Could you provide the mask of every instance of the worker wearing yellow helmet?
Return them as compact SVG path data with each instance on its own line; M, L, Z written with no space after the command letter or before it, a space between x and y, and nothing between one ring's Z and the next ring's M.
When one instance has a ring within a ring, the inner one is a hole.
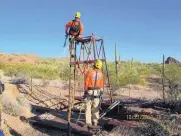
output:
M81 13L80 12L76 12L75 14L75 18L67 23L65 27L65 33L69 35L71 35L77 37L81 37L83 33L84 30L82 22L80 21L81 15ZM69 28L69 32L68 30Z
M99 115L99 111L100 95L104 94L103 93L103 81L104 79L103 74L101 70L102 66L103 65L101 60L97 59L93 67L93 69L88 70L86 75L84 88L85 92L84 97L86 102L86 106L85 113L86 122L84 126L84 127L88 127L92 126L92 122L94 127L98 125Z
M65 26L65 30L66 36L70 37L69 38L69 42L72 43L76 40L81 38L83 33L84 29L82 22L80 21L81 15L81 13L80 12L76 12L75 14L75 18L67 23ZM74 47L71 47L70 53L72 58L73 56L74 58Z

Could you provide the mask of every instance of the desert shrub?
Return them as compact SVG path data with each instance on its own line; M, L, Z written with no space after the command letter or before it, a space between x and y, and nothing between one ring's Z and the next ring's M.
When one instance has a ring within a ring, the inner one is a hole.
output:
M60 78L64 80L67 80L69 76L69 68L68 63L64 63L66 64L56 62L55 64L49 60L47 60L51 62L49 62L42 64L42 63L38 65L23 64L19 64L13 65L15 64L10 64L0 63L0 67L4 72L6 76L8 76L12 77L22 75L26 75L26 77L30 77L43 79L47 79L51 80L54 79L58 79Z
M176 114L169 114L162 116L163 117L159 120L154 121L152 120L144 120L145 123L141 127L139 131L142 133L140 134L149 135L153 135L157 136L157 135L161 136L165 136L178 135L179 133L179 125L181 122L180 123L180 118L178 118Z
M0 80L4 75L4 71L0 69Z
M156 135L163 136L169 136L169 133L166 127L154 124L149 124L145 125L143 128L142 126L141 133L142 134L147 135L151 135L158 136Z
M170 80L170 82L177 84L181 84L181 69L178 65L174 64L170 64L166 65L165 71L165 75L166 79Z
M20 112L20 105L16 103L14 104L4 104L3 107L3 112L10 115L15 116L19 116Z
M166 88L166 92L167 96L166 101L168 101L170 103L174 103L175 107L178 107L177 101L180 101L181 99L181 69L178 65L174 64L168 64L167 66L166 64L165 73L165 85L169 86L167 87Z
M31 107L28 101L22 96L17 97L15 100L10 98L13 98L9 96L10 94L6 92L4 92L1 96L1 102L2 110L3 112L12 116L22 116L20 115L28 116L26 115L31 114Z
M108 65L109 69L110 81L111 86L113 89L117 89L122 86L125 86L129 84L134 84L145 85L145 78L147 78L150 74L151 72L148 66L143 64L139 62L133 62L127 61L129 62L121 63L119 64L118 69L118 73L116 76L114 63L109 63Z
M131 128L124 126L120 126L115 128L110 132L104 131L103 131L98 135L101 136L140 136L140 133L136 132L135 131L133 128Z
M160 76L162 73L162 65L161 64L153 63L148 63L150 64L146 64L149 69L151 74L155 74Z

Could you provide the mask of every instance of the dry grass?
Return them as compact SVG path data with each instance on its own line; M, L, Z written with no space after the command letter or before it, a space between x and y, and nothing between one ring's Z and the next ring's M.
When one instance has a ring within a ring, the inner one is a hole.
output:
M0 69L0 80L3 76L4 78L4 71Z
M141 135L135 132L133 128L129 128L124 126L119 126L121 127L117 127L110 132L105 132L107 131L100 132L102 133L98 136L141 136Z
M142 123L140 123L140 127L135 128L131 128L123 126L117 127L110 132L103 131L99 136L179 136L179 134L181 134L180 130L181 126L181 123L178 118L177 120L176 118L174 119L170 117L164 120L160 120L159 119L158 124L156 122L152 121L145 121Z
M122 96L120 95L133 98L143 99L150 100L156 99L160 99L161 97L161 92L159 92L153 89L153 88L141 86L139 85L128 85L124 87L123 87L113 93L116 95L119 96Z
M16 87L16 86L6 84L6 90L3 92L2 97L2 108L3 112L4 112L10 115L15 116L24 116L28 117L31 116L31 108L29 104L27 103L25 98L21 97L17 88Z
M40 57L30 54L0 54L0 62L11 63L17 63L15 64L20 63L22 64L23 63L36 64L37 62L40 58Z

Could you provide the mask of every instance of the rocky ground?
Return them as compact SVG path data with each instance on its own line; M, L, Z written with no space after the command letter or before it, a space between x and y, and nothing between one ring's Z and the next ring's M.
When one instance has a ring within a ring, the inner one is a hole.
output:
M67 134L59 130L43 128L39 126L33 126L25 121L21 119L22 116L27 118L35 116L31 109L31 104L44 107L55 108L60 107L58 98L63 98L67 99L66 95L68 95L68 88L64 87L65 82L55 81L51 81L46 85L41 86L40 80L34 80L34 85L32 91L30 86L24 85L14 85L8 83L8 77L6 77L6 89L3 93L1 97L2 101L1 105L3 106L2 117L2 128L6 136L12 136L10 135L19 136L62 136ZM168 135L164 133L163 134L163 130L168 130L172 135L181 133L181 123L178 121L181 119L179 115L174 115L173 119L168 118L164 120L160 118L147 115L146 118L149 118L149 124L147 119L138 122L138 119L130 120L124 118L122 127L117 128L117 129L110 132L103 131L100 135L118 136L118 135L122 136L131 135L141 135L146 136L152 133L158 133L158 135L163 136ZM159 90L160 85L158 81L157 83L158 77L153 76L148 80L148 84L144 87L135 85L129 85L125 87L118 90L114 91L114 99L134 101L135 99L145 101L152 101L155 99L161 99L161 93ZM128 105L124 107L127 111L141 112L146 115L148 113L153 114L151 113L164 114L169 114L163 109L155 109L151 107L149 108L141 108L137 106L132 105ZM139 127L135 128L129 128L126 124L129 120L138 123ZM75 95L80 96L81 95L79 91ZM165 123L170 125L164 125ZM124 120L125 122L125 127L124 126ZM150 130L150 132L147 131Z

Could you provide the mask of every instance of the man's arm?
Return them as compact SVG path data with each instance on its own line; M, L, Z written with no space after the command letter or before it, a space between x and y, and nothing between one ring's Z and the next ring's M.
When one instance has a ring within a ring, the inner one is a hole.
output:
M65 33L68 34L68 28L71 27L72 21L69 21L65 26Z

